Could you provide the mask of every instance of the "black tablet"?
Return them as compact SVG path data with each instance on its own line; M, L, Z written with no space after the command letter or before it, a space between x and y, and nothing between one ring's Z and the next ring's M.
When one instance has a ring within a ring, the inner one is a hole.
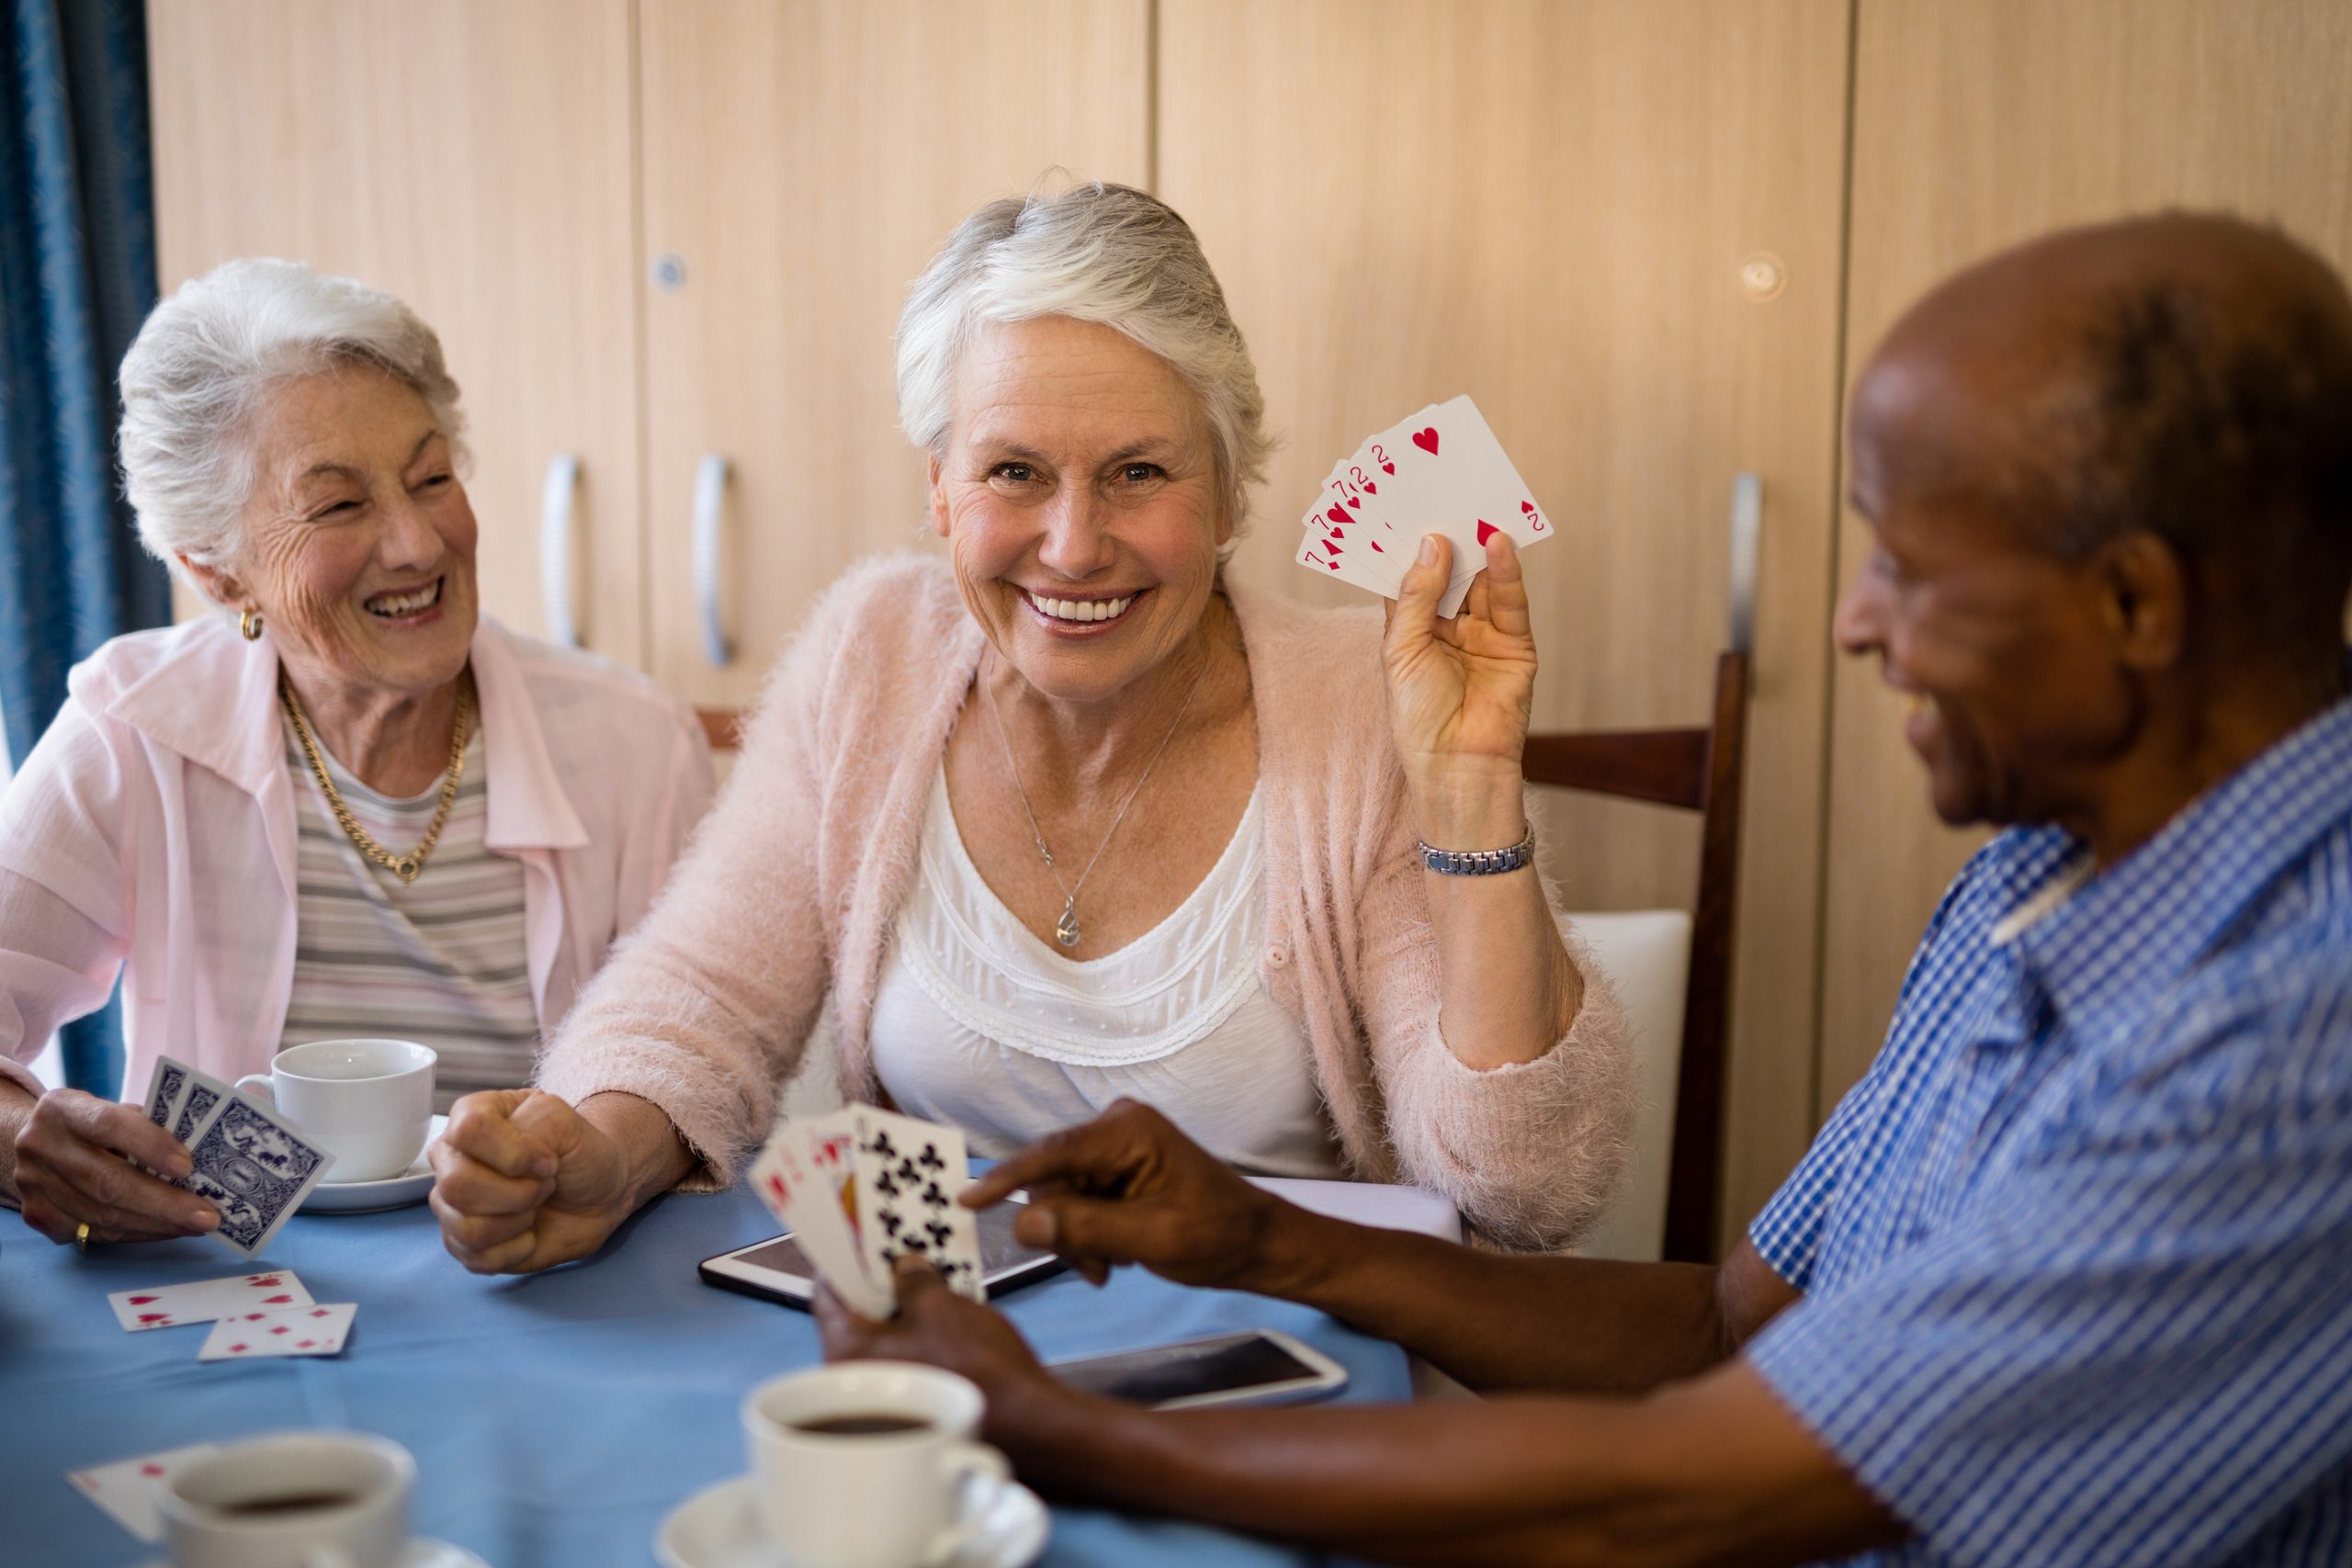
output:
M704 1283L807 1310L814 1295L815 1269L787 1231L779 1235L702 1260L697 1271ZM1025 1247L1012 1235L1019 1198L980 1212L977 1217L986 1294L991 1299L1063 1270L1067 1266L1055 1255Z

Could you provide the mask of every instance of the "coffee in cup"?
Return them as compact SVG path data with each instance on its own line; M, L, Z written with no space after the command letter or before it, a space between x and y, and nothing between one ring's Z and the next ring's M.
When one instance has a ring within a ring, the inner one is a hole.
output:
M289 1047L273 1056L270 1073L240 1078L237 1089L266 1097L307 1135L335 1156L328 1176L336 1183L381 1179L406 1173L424 1146L433 1111L435 1052L423 1044L387 1039L355 1039L315 1042Z
M761 1520L772 1542L792 1560L842 1568L918 1568L947 1562L976 1533L986 1509L978 1506L984 1492L1009 1480L1009 1466L1000 1451L974 1440L986 1405L978 1387L958 1375L911 1362L858 1361L805 1371L763 1383L745 1398L742 1413Z
M930 1423L919 1417L885 1414L852 1414L818 1417L792 1423L795 1431L816 1436L886 1436L929 1428Z
M178 1468L156 1491L175 1568L394 1568L406 1546L415 1466L406 1450L382 1438L354 1432L284 1432L242 1440Z

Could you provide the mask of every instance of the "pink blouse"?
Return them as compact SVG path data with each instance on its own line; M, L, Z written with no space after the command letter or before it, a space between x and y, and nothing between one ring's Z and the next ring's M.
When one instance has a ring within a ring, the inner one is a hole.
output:
M222 615L115 638L69 674L69 699L0 800L0 1076L41 1091L26 1066L58 1025L98 1008L122 976L129 1091L136 1093L163 1053L225 1079L265 1069L281 1035L296 949L296 797L280 732L277 658L268 637L248 645ZM526 964L543 1035L552 1032L616 938L648 908L715 790L706 739L692 712L644 678L595 657L525 639L484 619L471 644L489 788L487 845L525 866Z

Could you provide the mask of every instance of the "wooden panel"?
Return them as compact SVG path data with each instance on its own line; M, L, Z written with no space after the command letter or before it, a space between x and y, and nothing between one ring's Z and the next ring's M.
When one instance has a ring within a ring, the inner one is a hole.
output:
M481 526L480 559L484 607L518 630L544 633L537 560L540 493L549 457L564 450L581 457L578 620L587 645L628 663L643 660L633 245L630 44L627 0L152 0L149 17L160 271L165 289L230 256L276 254L359 278L403 297L438 333L462 392L475 462L468 489Z
M1758 667L1732 1073L1726 1215L1739 1224L1783 1177L1812 1132L1817 881L1831 530L1848 6L1840 0L1445 4L1431 0L1161 0L1161 191L1197 228L1253 347L1274 424L1284 439L1235 575L1317 604L1362 601L1293 567L1296 521L1333 459L1426 401L1471 391L1563 533L1529 559L1544 663L1537 728L1647 728L1707 722L1713 660L1726 639L1727 533L1735 473L1759 470L1766 489ZM1637 805L1564 804L1547 824L1578 908L1690 907L1699 851L1695 820ZM1760 253L1779 259L1786 287L1768 299L1742 293L1743 264Z
M2352 263L2352 6L2306 0L1861 0L1858 37L1849 362L1849 378L1897 314L1945 274L2007 245L2053 227L2172 206L2221 207L2277 221L2345 268ZM1841 662L1835 682L1820 1112L1825 1114L1877 1050L1908 957L1942 887L1983 834L1942 829L1929 812L1921 768L1900 739L1901 714L1870 663ZM1849 514L1841 525L1841 569L1849 575L1867 554L1868 528Z
M1025 190L1049 167L1136 185L1147 179L1148 11L1142 0L643 0L641 31L646 265L675 257L684 281L648 293L650 542L655 668L671 689L706 705L747 703L778 645L820 590L857 557L922 541L923 459L898 432L890 338L906 288L957 220L984 199ZM705 660L693 587L690 525L696 465L709 452L731 463L724 538L726 613L735 657L724 669Z

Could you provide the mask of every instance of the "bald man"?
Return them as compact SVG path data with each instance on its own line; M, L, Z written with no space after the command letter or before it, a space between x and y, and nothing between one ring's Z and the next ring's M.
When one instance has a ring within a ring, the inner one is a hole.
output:
M1143 1107L1125 1106L1010 1160L971 1194L984 1203L1025 1182L1036 1198L1017 1228L1092 1272L1133 1261L1183 1282L1262 1292L1317 1305L1509 1399L1443 1406L1151 1415L1062 1390L1000 1317L911 1270L888 1325L823 1307L830 1351L926 1359L965 1371L989 1392L988 1432L1026 1474L1064 1493L1203 1518L1390 1562L1460 1563L1803 1562L1864 1551L1894 1563L2335 1564L2352 1561L2352 713L2342 626L2352 574L2352 300L2324 265L2277 234L2222 219L2175 216L2066 231L1991 259L1938 288L1891 332L1855 389L1851 496L1875 547L1837 612L1837 639L1910 700L1905 728L1944 820L2003 828L1952 884L1923 939L1882 1054L1722 1268L1499 1257L1317 1218L1255 1192Z

